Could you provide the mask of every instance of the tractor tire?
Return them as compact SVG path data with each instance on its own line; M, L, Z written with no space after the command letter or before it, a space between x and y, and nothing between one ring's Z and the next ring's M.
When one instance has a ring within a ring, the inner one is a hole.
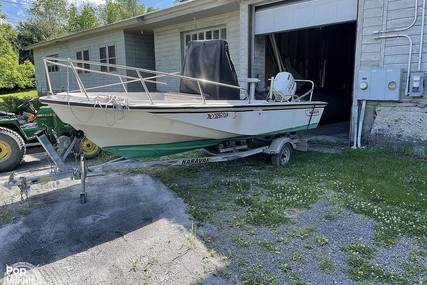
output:
M0 127L0 172L11 171L17 168L20 164L26 152L25 142L21 136L16 132L8 128Z
M83 137L78 145L79 145L79 152L84 154L85 158L87 159L91 159L96 158L99 154L101 150L101 148L91 141L85 137Z

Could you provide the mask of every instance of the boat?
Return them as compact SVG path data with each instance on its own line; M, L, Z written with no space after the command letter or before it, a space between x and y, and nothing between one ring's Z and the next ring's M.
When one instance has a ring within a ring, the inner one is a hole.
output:
M256 139L266 139L317 127L327 103L312 100L314 85L310 80L299 80L304 84L312 84L312 89L300 96L295 95L297 81L288 72L281 73L274 79L268 95L264 99L254 98L256 80L250 80L250 93L239 86L236 73L228 51L228 44L224 41L214 40L190 42L181 74L163 72L121 65L47 57L44 60L50 95L40 98L41 102L50 106L61 120L84 132L85 136L106 151L125 158L132 158L161 156L214 146L226 142ZM77 90L54 92L47 71L47 65L58 65L66 68L68 83L70 76L74 76L78 86ZM115 78L115 83L85 88L78 71L91 72ZM180 81L180 86L177 92L150 91L149 84L167 84L165 78L173 78ZM127 85L138 81L142 85L144 92L127 92ZM96 92L92 90L105 88L119 85L124 91L104 92ZM114 67L118 72L112 73L101 71L100 66ZM86 64L90 64L90 69L85 68Z

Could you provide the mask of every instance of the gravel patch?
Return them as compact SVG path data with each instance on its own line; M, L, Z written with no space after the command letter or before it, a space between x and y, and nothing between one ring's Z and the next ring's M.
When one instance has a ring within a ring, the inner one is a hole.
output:
M362 244L375 248L377 252L371 262L388 271L403 274L402 262L408 259L409 253L418 247L408 238L402 238L393 247L385 248L374 243L374 231L375 221L348 210L338 211L334 205L326 200L320 200L307 210L290 209L288 213L293 219L292 223L279 226L273 229L264 227L238 227L233 224L233 218L237 214L231 209L217 212L213 216L211 223L206 223L199 228L198 234L221 254L230 257L228 272L225 276L235 284L239 284L248 277L261 276L267 280L272 277L279 284L285 284L302 282L306 284L355 284L348 274L348 257L342 248L350 244ZM330 264L331 268L323 269L321 263Z

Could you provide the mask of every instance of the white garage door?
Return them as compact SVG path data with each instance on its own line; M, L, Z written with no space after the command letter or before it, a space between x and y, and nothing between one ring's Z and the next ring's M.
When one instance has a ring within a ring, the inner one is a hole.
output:
M278 4L271 6L262 7L257 8L255 15L255 35L264 34L298 29L323 25L352 21L357 20L357 0L309 0L295 3L295 2L288 4Z

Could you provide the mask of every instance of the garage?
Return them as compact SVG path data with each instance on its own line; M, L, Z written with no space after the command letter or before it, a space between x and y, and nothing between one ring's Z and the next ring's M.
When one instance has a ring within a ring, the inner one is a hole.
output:
M349 134L352 104L357 26L357 0L311 0L307 1L295 1L277 2L272 4L256 6L253 17L253 57L251 66L252 76L260 78L262 82L258 91L261 95L267 93L270 79L281 71L288 71L297 79L305 79L312 80L315 84L313 100L325 101L329 103L322 119L321 125L339 126L339 132L345 132L347 139ZM304 92L308 86L301 85L298 92ZM259 63L259 58L263 55L264 60Z

